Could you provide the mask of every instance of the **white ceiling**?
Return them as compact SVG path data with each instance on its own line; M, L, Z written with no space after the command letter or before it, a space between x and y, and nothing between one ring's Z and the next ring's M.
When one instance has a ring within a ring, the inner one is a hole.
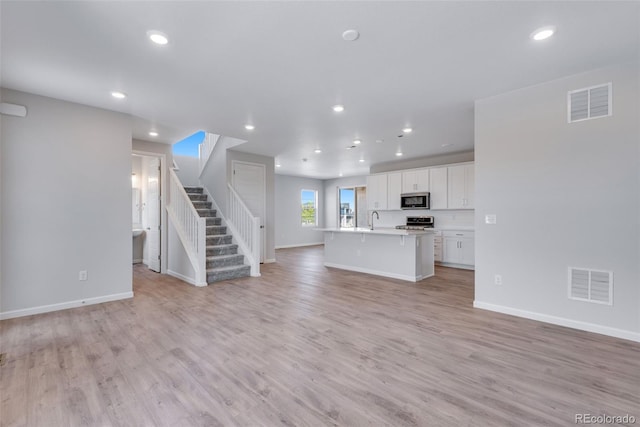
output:
M237 2L48 2L1 1L1 86L135 115L134 137L149 140L148 131L153 127L161 133L157 139L170 144L200 129L250 141L236 149L274 157L282 166L277 173L327 178L368 173L370 165L396 160L395 151L402 150L404 159L473 149L473 100L611 64L640 58L640 2L541 2L537 1L483 2ZM528 37L533 30L544 25L556 25L557 34L545 42L534 42ZM171 43L163 47L152 44L145 35L151 29L166 32ZM356 42L342 41L341 32L353 28L362 34ZM129 98L120 102L109 95L112 90L125 91ZM345 150L355 137L364 141L357 149ZM346 111L337 115L330 106L343 103ZM412 127L414 132L399 139L404 126ZM243 129L246 122L256 125L253 133Z

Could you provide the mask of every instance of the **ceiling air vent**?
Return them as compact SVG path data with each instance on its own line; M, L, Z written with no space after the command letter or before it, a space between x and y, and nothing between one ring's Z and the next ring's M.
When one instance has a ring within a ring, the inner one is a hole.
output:
M603 304L612 305L613 277L613 272L569 267L569 298L577 300Z
M602 85L585 88L568 92L568 123L579 121L603 117L612 116L612 110L611 106L612 102L612 83L608 83Z

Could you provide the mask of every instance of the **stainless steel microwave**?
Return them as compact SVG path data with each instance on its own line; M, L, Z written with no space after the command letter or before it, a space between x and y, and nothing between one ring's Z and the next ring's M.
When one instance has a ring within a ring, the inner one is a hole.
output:
M430 192L422 192L420 193L407 193L401 194L401 209L430 209Z

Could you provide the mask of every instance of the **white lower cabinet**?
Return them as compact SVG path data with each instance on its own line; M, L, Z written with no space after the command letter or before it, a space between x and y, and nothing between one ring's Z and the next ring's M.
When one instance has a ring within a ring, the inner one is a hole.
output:
M463 266L474 267L475 263L475 241L474 232L470 231L443 231L442 242L442 263L455 264Z
M434 234L434 261L437 262L442 262L442 232L440 231L435 231Z

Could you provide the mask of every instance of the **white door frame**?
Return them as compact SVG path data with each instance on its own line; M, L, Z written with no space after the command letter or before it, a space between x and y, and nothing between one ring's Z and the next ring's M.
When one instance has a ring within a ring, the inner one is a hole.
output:
M132 154L143 156L160 158L160 198L160 247L161 257L160 262L161 270L161 274L167 274L168 258L168 229L166 205L167 194L167 175L168 173L166 161L166 155L161 153L143 151L139 150L132 150Z
M261 243L261 247L260 262L264 263L266 259L266 234L267 236L266 227L267 222L266 219L266 166L261 163L257 163L239 160L232 160L231 164L232 174L232 178L231 182L233 187L237 191L235 183L235 166L238 164L243 164L258 167L262 169L262 180L263 204L262 208L263 216L261 219L263 228L261 234L260 232L262 242Z

